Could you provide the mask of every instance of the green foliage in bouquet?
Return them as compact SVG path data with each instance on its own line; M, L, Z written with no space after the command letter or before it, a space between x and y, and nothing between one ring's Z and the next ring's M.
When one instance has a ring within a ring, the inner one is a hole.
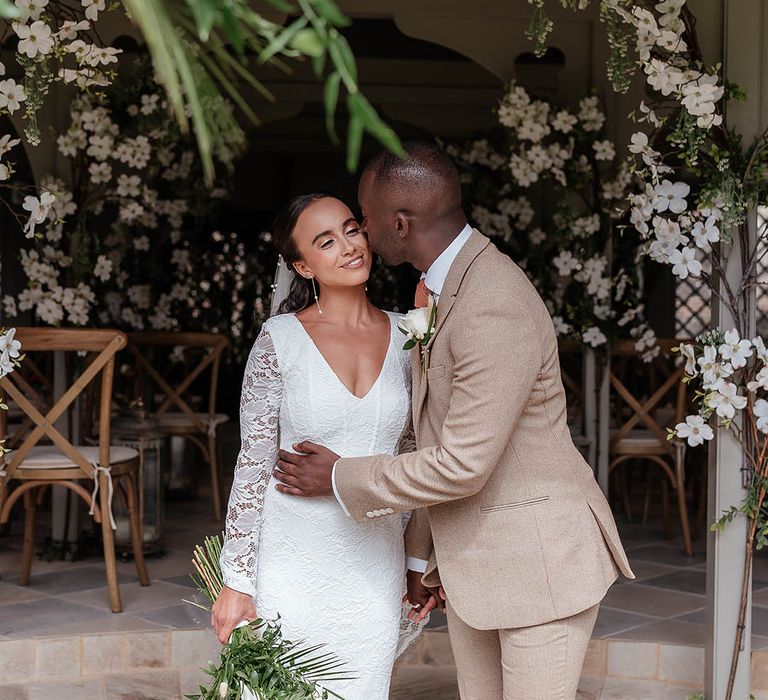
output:
M349 679L351 674L342 670L344 663L332 653L321 651L323 645L309 646L283 639L279 618L272 621L260 619L253 620L247 625L234 630L229 643L223 646L219 665L211 663L206 672L212 678L208 688L201 685L198 693L185 696L190 700L240 700L246 687L259 700L326 700L331 697L343 700L340 695L321 686L322 682ZM223 580L219 562L222 545L222 536L206 537L203 545L195 547L193 561L196 573L191 576L199 591L213 604L223 587Z

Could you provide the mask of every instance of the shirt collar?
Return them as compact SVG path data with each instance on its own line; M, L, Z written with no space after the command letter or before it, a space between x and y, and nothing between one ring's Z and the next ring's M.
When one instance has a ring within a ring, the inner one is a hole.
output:
M470 237L473 229L467 224L451 243L432 264L426 272L421 275L429 291L436 296L440 295L449 271L455 259L464 245Z

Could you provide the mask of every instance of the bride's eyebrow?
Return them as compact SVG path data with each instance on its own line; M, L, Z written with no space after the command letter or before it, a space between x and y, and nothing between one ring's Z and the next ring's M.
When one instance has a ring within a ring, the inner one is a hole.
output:
M334 231L329 229L318 234L313 238L312 245L319 239L325 236L332 235ZM345 228L351 223L357 224L357 220L353 217L343 221L342 228Z

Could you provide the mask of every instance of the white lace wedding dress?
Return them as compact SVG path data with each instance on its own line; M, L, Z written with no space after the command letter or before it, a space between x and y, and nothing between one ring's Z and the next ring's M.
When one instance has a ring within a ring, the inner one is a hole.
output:
M244 376L241 407L242 443L229 502L221 562L226 586L253 595L258 616L270 619L280 615L285 638L327 645L325 650L340 656L355 679L325 684L347 700L387 700L393 661L419 630L405 619L402 603L405 571L402 516L377 517L360 524L350 519L334 497L307 499L283 495L275 489L274 469L278 447L291 451L294 444L308 439L346 457L397 452L410 420L410 361L397 326L397 316L391 313L391 338L384 365L372 389L361 399L352 394L335 374L294 313L271 317L264 325L249 356Z

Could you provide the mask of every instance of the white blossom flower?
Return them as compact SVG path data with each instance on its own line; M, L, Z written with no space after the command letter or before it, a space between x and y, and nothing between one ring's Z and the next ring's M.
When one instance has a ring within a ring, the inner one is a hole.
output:
M660 126L664 120L658 117L653 109L648 106L645 101L641 101L639 107L640 112L643 116L638 119L639 122L647 121L655 127Z
M738 396L738 388L736 384L731 382L720 381L716 386L715 391L707 395L705 400L708 407L714 408L717 415L723 418L729 419L733 419L736 410L742 410L747 404L747 398L743 396Z
M582 336L583 342L593 347L597 347L607 342L607 338L598 327L592 326L585 331Z
M554 328L556 335L560 336L565 335L571 332L571 326L565 322L561 316L553 316L552 319Z
M715 103L719 101L723 96L724 90L723 86L718 86L717 81L717 76L704 74L701 74L696 80L690 81L681 86L681 91L683 96L681 101L683 105L690 114L696 116L705 116L712 115L715 110Z
M681 355L685 360L685 371L688 376L692 377L696 377L698 373L695 350L692 344L685 343L681 343L679 347L679 351Z
M141 98L142 105L140 109L141 113L145 115L149 115L156 111L159 98L159 94L154 94L150 95L144 94Z
M673 250L669 255L669 263L673 265L672 272L681 279L686 279L688 276L699 277L702 271L702 265L700 261L696 259L696 249L689 247L683 247L685 248Z
M752 339L752 344L755 350L756 356L764 363L768 363L768 350L762 337L758 336Z
M27 239L34 236L35 227L46 219L51 206L55 200L55 196L49 192L42 192L39 199L30 195L26 196L22 205L23 209L31 213L28 221L24 228Z
M719 353L722 358L730 362L734 369L738 369L745 366L748 358L752 355L752 349L751 342L747 339L741 339L737 330L733 329L725 332L724 342L719 348Z
M131 200L122 205L119 210L119 216L120 220L127 224L133 224L144 212L144 207L138 202Z
M141 180L138 175L133 175L119 174L117 181L117 194L121 197L139 197Z
M541 244L547 237L546 233L540 228L535 228L528 234L528 238L531 244L535 246Z
M16 300L13 296L9 295L5 295L2 300L5 315L11 318L15 318L18 314Z
M570 133L578 122L576 117L565 110L562 110L557 112L551 122L551 128L564 134Z
M8 152L14 147L20 143L20 139L11 139L10 135L5 135L0 138L0 157L4 156Z
M45 55L49 53L53 48L55 42L51 35L52 33L50 28L45 22L38 20L29 25L14 23L13 28L19 39L17 47L17 51L25 55L29 58L35 58L38 54Z
M60 303L55 300L51 295L40 300L35 309L36 314L45 324L54 325L63 320L64 316L64 311Z
M112 136L108 134L102 135L93 134L88 140L90 145L88 147L86 153L97 160L102 161L106 160L111 154L114 144L114 140Z
M768 433L768 402L764 399L758 399L753 406L753 413L757 419L756 426L758 430L764 433Z
M16 5L20 12L17 20L23 24L26 24L30 18L34 21L39 20L43 11L48 4L48 0L14 0L14 4Z
M570 251L561 251L552 261L553 265L557 268L559 275L565 277L570 276L575 271L579 269L581 265L578 259L574 257Z
M578 119L580 120L585 131L598 131L602 128L605 121L605 116L601 111L599 105L599 101L597 97L593 96L582 99L579 104L579 108Z
M685 422L678 423L675 427L675 433L679 438L686 439L689 446L694 447L702 444L706 440L708 441L713 439L714 433L711 427L707 424L701 416L697 415L688 415Z
M21 345L20 341L14 339L16 328L11 328L3 333L0 333L0 353L6 354L11 358L18 358L20 355Z
M754 380L747 383L747 389L752 392L762 389L768 391L768 367L763 367L757 374Z
M653 189L655 197L653 204L656 211L661 213L668 210L673 213L679 214L687 209L687 203L686 198L690 192L690 186L684 182L677 182L673 183L669 180L665 179Z
M109 182L112 175L112 169L108 162L95 163L94 162L90 164L88 169L92 184L99 184Z
M711 244L720 241L720 231L717 225L716 217L712 216L708 216L705 220L696 222L691 229L692 236L697 246L707 253L711 251Z
M85 15L87 19L95 22L98 18L98 12L105 10L105 0L81 0L81 5L85 8Z
M608 161L613 159L616 156L614 144L609 140L605 140L592 143L595 154L595 159L599 161Z
M62 155L69 157L74 157L78 150L84 149L87 145L87 133L82 129L72 127L65 133L60 135L57 140L57 144Z
M683 80L683 74L681 70L660 59L653 58L649 61L645 62L643 67L647 77L648 84L663 95L668 96L677 89Z
M70 20L65 20L61 25L58 34L58 38L62 41L71 41L75 40L79 31L87 31L90 27L90 22L83 20L77 22Z
M140 309L145 309L149 308L151 301L151 288L149 284L144 284L142 285L134 285L128 288L127 295L130 301Z
M150 247L150 242L148 236L139 236L133 240L133 246L135 250L140 251L148 251Z
M26 93L22 85L17 84L14 79L11 78L0 81L0 109L5 108L11 115L21 107L20 103L27 99Z
M702 376L703 388L708 389L713 388L720 380L728 377L733 374L733 367L728 363L721 363L718 355L717 348L711 345L706 345L703 349L702 355L698 358L697 362L701 370Z
M94 276L102 281L107 281L112 273L113 267L113 262L104 255L99 255L97 258L96 264L93 271Z
M92 66L105 65L118 62L117 55L122 53L122 49L118 49L113 47L101 47L93 46L91 50L88 54L87 62Z

